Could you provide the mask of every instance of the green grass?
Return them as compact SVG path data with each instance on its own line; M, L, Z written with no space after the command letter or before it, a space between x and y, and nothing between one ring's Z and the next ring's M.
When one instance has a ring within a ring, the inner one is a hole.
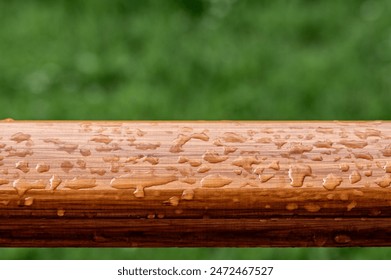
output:
M31 119L245 119L254 120L289 119L390 119L391 89L391 5L389 1L329 0L310 1L213 0L155 0L71 1L28 0L24 1L0 1L0 118ZM390 249L361 249L95 249L0 249L1 258L211 258L390 258Z
M355 260L366 259L391 259L391 249L385 248L287 248L189 248L175 248L163 249L159 248L141 249L140 248L102 249L73 248L59 249L34 249L19 248L15 249L0 249L0 259L77 259L145 259L150 259L154 260L165 259L197 259L201 260L216 259L226 260L233 259L252 259L256 260L271 259L301 259L305 260L312 259L351 259Z

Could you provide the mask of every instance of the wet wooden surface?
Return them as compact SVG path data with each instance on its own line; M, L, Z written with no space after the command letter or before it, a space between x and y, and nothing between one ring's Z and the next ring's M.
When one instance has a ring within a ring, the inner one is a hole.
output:
M228 246L391 246L391 122L233 122L229 121L215 122L81 122L38 122L4 120L0 122L0 246L60 247L65 246L110 247Z

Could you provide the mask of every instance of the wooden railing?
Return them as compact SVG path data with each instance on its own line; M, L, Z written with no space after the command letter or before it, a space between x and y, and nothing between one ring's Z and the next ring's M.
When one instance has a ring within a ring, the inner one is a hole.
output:
M36 247L67 246L151 246L156 247L177 246L391 246L391 122L254 122L212 121L167 122L19 121L5 120L0 123L0 246L32 246Z

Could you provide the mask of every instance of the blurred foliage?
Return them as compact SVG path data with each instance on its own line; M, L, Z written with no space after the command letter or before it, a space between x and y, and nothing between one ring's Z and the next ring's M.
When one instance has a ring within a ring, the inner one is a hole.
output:
M104 249L74 248L35 249L31 248L10 248L8 249L0 249L0 259L77 259L114 259L153 259L157 260L164 259L172 260L180 259L187 260L196 259L200 260L217 259L223 260L236 259L240 260L251 259L257 260L270 259L300 259L304 260L319 259L350 259L354 260L367 259L391 259L391 249L385 248L150 248L146 249L134 248L108 248Z
M389 119L388 105L391 100L391 22L389 1L332 0L328 1L195 0L101 1L86 0L28 1L0 1L0 89L1 117L13 117L17 119Z
M115 0L109 1L77 0L27 0L23 1L0 1L0 118L31 119L205 119L390 119L389 105L391 100L391 1L351 0L284 1L248 0ZM85 249L1 249L0 258L221 258L391 258L391 250L367 248L363 249Z

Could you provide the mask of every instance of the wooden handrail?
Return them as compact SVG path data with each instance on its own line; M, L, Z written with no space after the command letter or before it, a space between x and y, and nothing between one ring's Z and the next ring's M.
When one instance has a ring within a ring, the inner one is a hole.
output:
M0 246L30 246L35 247L88 246L109 247L224 246L391 246L391 122L335 122L187 121L136 121L19 121L5 120L0 122Z

